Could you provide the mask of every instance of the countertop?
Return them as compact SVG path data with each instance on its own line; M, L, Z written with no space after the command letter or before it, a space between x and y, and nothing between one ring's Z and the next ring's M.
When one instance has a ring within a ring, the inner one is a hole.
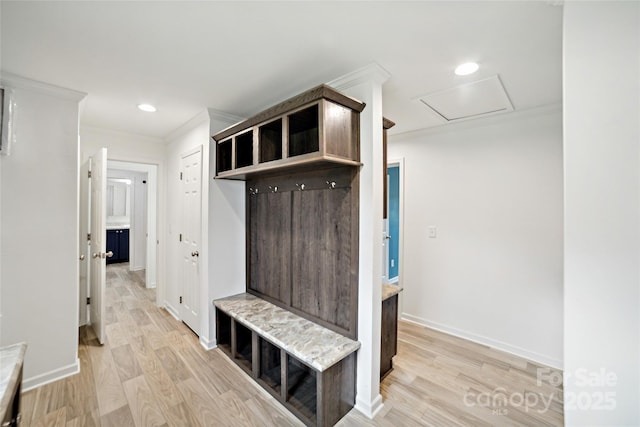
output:
M235 319L291 354L321 372L325 370L360 348L360 343L294 314L264 300L247 293L212 301L215 306Z
M403 289L401 286L396 284L392 284L382 283L382 301L384 301L388 299L402 291Z
M0 348L0 421L3 420L12 401L15 388L19 377L20 369L24 362L24 358L27 346L26 342Z

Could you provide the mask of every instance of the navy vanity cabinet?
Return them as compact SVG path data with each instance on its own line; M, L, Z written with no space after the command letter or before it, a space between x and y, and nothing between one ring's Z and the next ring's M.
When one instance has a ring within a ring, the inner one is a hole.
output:
M107 264L123 262L129 262L129 229L116 229L114 230L107 230L106 245L106 252L112 251L113 256L106 259Z

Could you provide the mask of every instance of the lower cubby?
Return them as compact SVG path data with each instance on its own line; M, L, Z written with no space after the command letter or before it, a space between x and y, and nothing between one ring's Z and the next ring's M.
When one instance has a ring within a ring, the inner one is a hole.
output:
M240 323L235 322L235 348L234 357L238 364L245 368L246 370L251 371L252 369L252 331Z
M261 380L262 384L266 388L271 390L274 394L279 395L281 394L282 385L281 366L281 350L279 348L263 338L259 338L259 345L260 349L258 378Z
M317 378L316 371L289 355L287 355L287 394L286 401L297 411L313 425L316 425L317 413Z
M231 353L231 317L225 313L219 310L216 310L216 319L217 343L218 347L222 349L226 353L230 355Z

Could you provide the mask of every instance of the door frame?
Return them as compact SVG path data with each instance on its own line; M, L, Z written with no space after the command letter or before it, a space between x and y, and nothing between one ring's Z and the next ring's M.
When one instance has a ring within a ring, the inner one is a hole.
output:
M398 158L389 158L387 162L387 167L399 167L399 230L398 255L399 259L398 268L398 283L405 289L407 285L402 279L404 276L404 266L405 262L404 247L404 228L405 202L404 198L405 192L405 157L400 157ZM400 293L399 304L399 313L402 313L402 293ZM388 264L388 256L387 258L387 266Z
M145 283L147 288L156 288L156 306L162 300L160 297L161 292L160 287L162 281L157 279L160 277L159 271L158 224L159 199L158 164L124 160L116 160L108 159L107 164L107 170L111 169L147 173L147 179L148 183L147 192L147 243L146 250Z

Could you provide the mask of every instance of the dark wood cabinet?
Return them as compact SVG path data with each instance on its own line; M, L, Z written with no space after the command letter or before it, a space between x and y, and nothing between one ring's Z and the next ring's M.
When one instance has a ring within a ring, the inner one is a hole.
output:
M365 104L343 95L329 87L323 85L303 93L213 136L216 142L216 177L221 178L246 180L250 177L266 173L303 168L315 165L338 164L360 166L359 137L359 115Z
M381 338L380 374L381 380L393 370L392 358L397 354L397 346L398 306L398 295L396 294L382 301L382 315Z
M106 252L112 251L113 256L106 259L107 264L123 262L129 262L129 229L117 229L115 230L107 230L106 237Z

